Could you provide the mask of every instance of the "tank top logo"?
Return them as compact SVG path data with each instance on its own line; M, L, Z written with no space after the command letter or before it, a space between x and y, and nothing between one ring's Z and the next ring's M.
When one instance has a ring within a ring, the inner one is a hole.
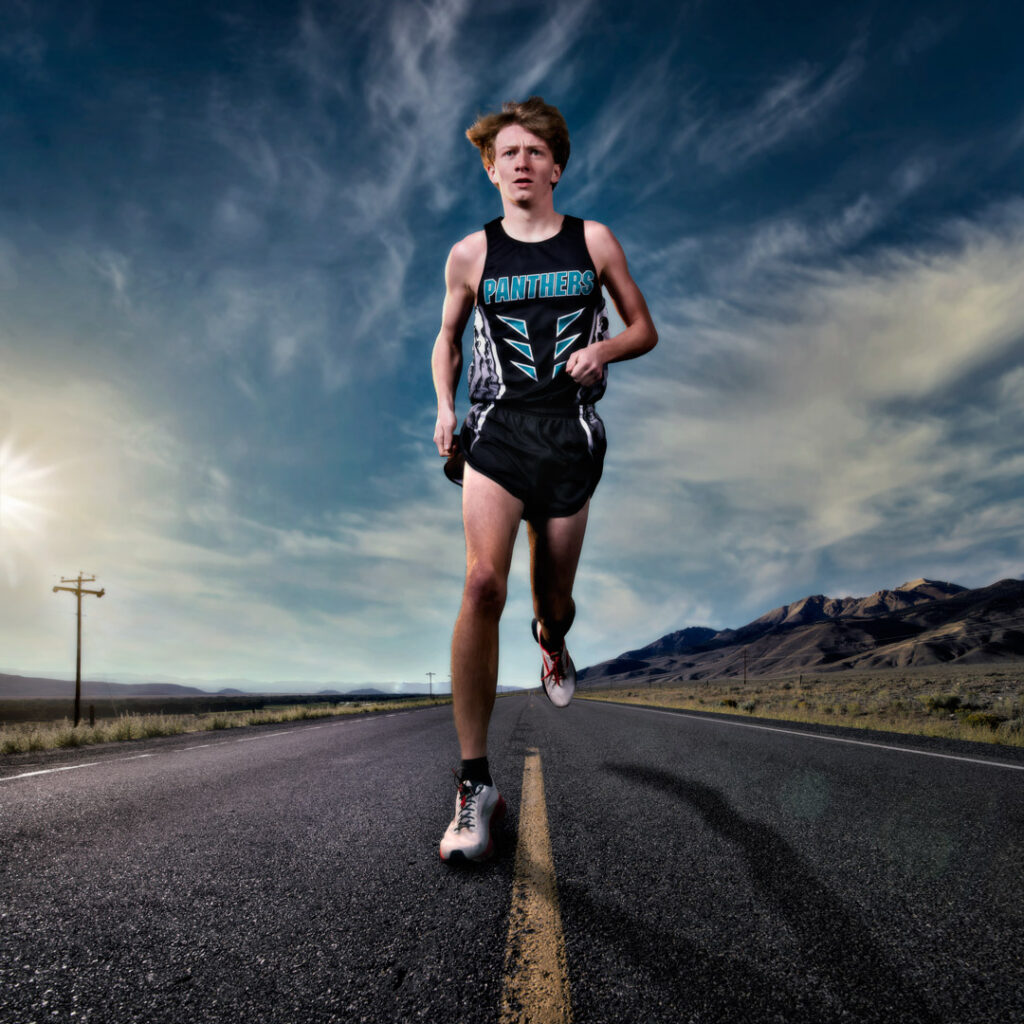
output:
M484 303L540 299L570 296L589 295L594 288L594 273L591 269L586 271L571 270L559 272L519 275L509 277L487 278L481 283Z

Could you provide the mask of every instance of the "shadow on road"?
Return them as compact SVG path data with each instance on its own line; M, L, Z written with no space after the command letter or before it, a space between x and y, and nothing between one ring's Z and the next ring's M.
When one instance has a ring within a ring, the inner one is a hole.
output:
M715 1013L700 1020L769 1020L806 1021L839 1020L940 1024L943 1018L882 953L866 925L815 877L814 872L778 834L762 822L742 817L718 791L706 785L638 765L607 762L603 768L640 787L658 789L694 809L710 828L733 846L745 864L750 883L775 916L782 918L802 947L800 964L781 963L769 976L751 964L738 964L680 938L678 933L662 933L620 911L610 911L621 919L608 921L609 910L577 885L560 886L565 904L593 913L595 926L600 932L634 937L645 975L676 990L682 1005ZM790 991L779 990L788 974L793 980Z

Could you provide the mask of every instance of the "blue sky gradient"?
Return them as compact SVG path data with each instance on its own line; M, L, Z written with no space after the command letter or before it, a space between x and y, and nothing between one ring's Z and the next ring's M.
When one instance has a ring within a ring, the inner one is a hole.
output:
M88 608L86 673L321 683L445 679L464 566L458 491L444 479L431 440L435 411L429 368L449 246L501 210L464 131L478 112L536 92L560 106L572 130L573 154L556 195L558 209L607 223L621 240L662 338L643 360L613 366L602 411L611 445L581 564L573 655L585 665L688 625L735 626L806 593L863 594L925 575L976 587L1022 572L1024 433L1024 64L1018 57L1024 18L1017 4L747 3L469 2L114 4L16 0L0 13L0 669L49 674L73 666L73 602L51 590L61 575L95 572L108 595ZM502 630L502 683L531 684L536 674L523 537Z

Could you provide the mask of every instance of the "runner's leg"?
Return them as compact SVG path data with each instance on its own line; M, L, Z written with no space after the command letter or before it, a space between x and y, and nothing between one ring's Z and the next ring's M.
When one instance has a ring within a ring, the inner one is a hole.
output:
M580 511L571 516L528 523L531 557L531 572L535 614L540 624L541 641L546 649L554 651L560 649L575 616L575 608L572 592L586 528L589 509L589 500Z
M523 503L489 478L477 472L467 463L463 480L463 510L467 555L467 569L464 594L452 642L452 685L454 720L463 759L483 757L487 752L487 730L496 695L498 663L498 624L505 601L512 552L523 510Z

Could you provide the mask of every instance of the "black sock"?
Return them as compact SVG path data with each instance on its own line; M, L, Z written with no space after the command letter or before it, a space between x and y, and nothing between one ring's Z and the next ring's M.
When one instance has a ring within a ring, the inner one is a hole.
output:
M568 616L557 623L557 628L545 623L543 628L548 634L548 643L542 646L550 653L560 652L564 645L566 636L573 624L576 613L575 603L571 602ZM542 632L538 622L538 633Z
M491 786L493 782L489 770L488 760L486 756L472 759L461 759L460 778L464 781L468 781L474 784L479 783Z

